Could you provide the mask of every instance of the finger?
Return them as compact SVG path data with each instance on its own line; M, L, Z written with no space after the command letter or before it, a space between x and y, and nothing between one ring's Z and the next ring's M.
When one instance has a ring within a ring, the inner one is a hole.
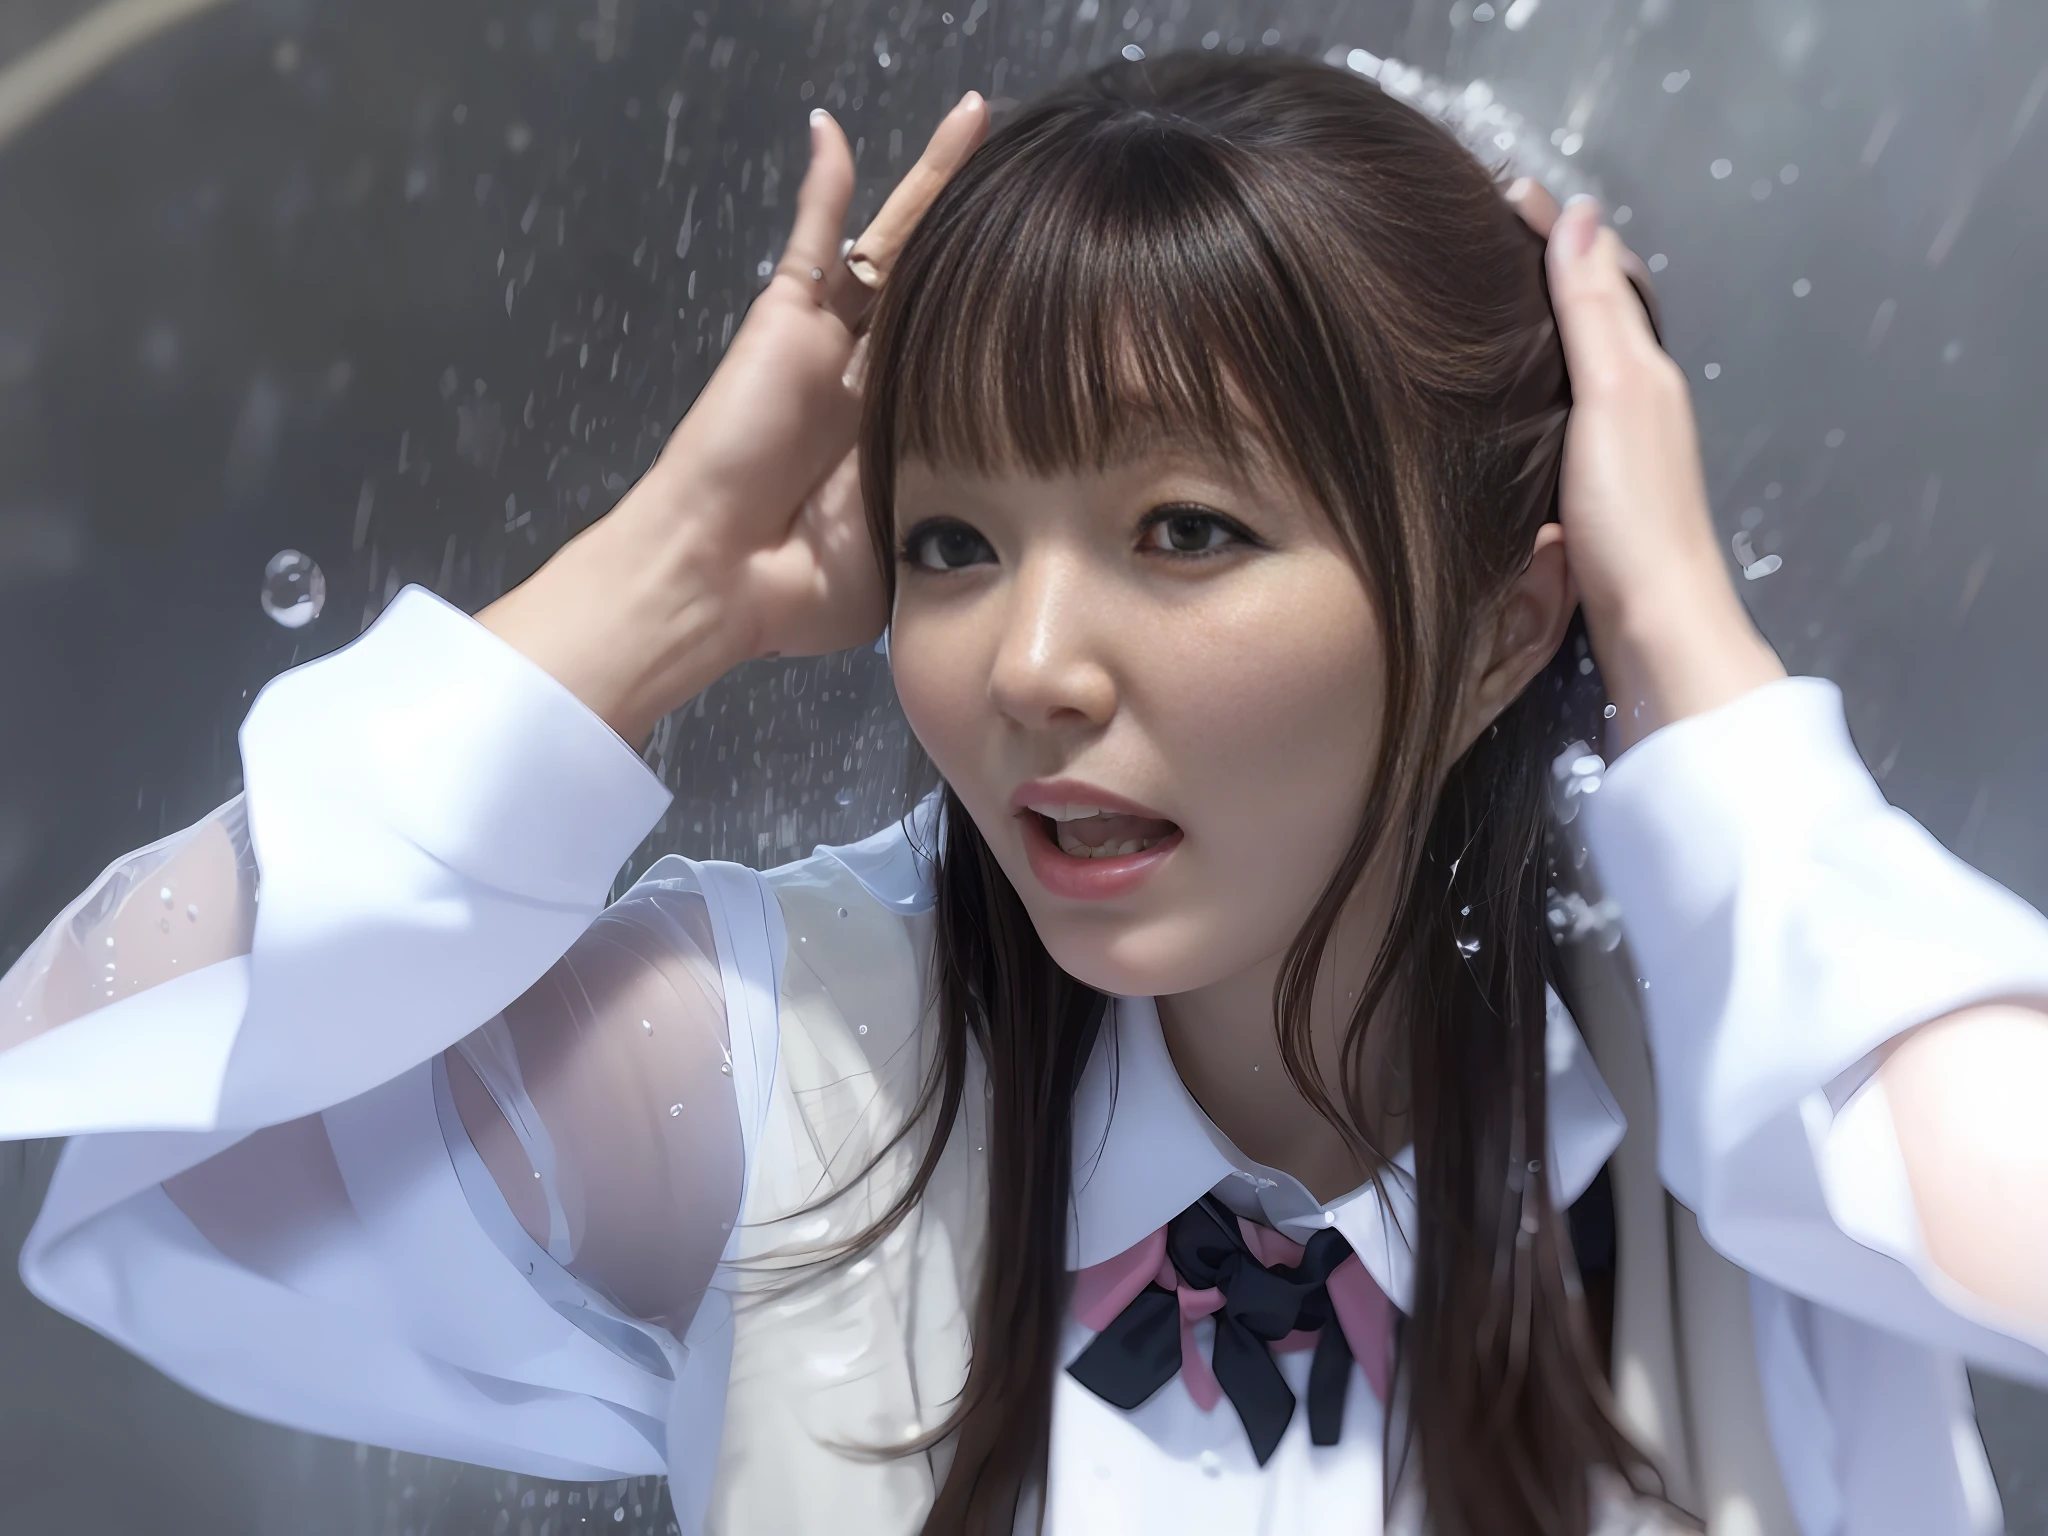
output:
M1644 308L1623 270L1619 237L1601 224L1599 206L1591 198L1575 199L1562 210L1554 226L1547 250L1549 284L1575 394L1615 385L1656 351L1656 340Z
M873 220L857 239L847 262L870 288L879 286L886 278L905 241L942 190L986 136L989 122L987 103L977 92L968 92L940 123L917 162L899 183Z
M1661 347L1662 341L1661 307L1657 299L1648 266L1631 248L1624 244L1618 244L1619 260L1624 275L1633 289L1647 316L1653 337Z
M1534 178L1525 176L1514 179L1504 191L1505 199L1537 235L1548 240L1559 214L1559 207L1553 195Z
M842 130L829 113L816 109L810 116L811 159L797 194L797 210L790 237L776 274L796 277L824 303L828 297L831 276L840 268L839 250L847 211L854 185L853 157Z

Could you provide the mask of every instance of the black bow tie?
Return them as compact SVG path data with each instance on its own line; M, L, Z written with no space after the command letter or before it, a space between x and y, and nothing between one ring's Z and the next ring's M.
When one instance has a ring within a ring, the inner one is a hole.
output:
M1240 1416L1259 1465L1267 1463L1291 1420L1296 1400L1273 1357L1270 1345L1296 1331L1321 1330L1310 1368L1308 1393L1311 1442L1322 1447L1339 1442L1353 1353L1331 1307L1326 1281L1353 1250L1335 1229L1318 1230L1308 1241L1300 1265L1268 1268L1246 1247L1234 1215L1210 1194L1167 1224L1167 1255L1179 1277L1191 1289L1220 1291L1225 1301L1216 1314L1212 1365L1217 1382ZM1182 1359L1180 1308L1176 1294L1154 1282L1134 1298L1067 1367L1070 1375L1101 1398L1126 1411L1143 1403L1180 1370Z

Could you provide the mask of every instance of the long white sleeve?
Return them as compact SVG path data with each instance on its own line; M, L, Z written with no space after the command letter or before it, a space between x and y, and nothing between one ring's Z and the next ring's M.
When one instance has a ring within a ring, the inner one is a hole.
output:
M545 1270L550 1248L526 1239L463 1131L443 1053L491 1020L518 1034L520 999L590 930L624 996L644 997L626 951L649 924L592 929L618 868L665 808L669 795L625 744L554 681L463 615L420 589L407 589L360 641L271 683L242 728L246 801L117 866L60 918L0 989L0 1137L72 1136L21 1261L34 1292L219 1402L316 1431L555 1476L595 1478L704 1466L703 1448L672 1444L680 1413L692 1437L714 1448L724 1360L611 1312L601 1291L515 1262L525 1240ZM171 872L211 882L206 912L154 889ZM672 871L660 900L715 902L685 865ZM129 984L145 960L163 973L150 985ZM602 1081L564 1087L591 1100Z
M2048 1353L2002 1329L1926 1259L1898 1146L1876 1084L1860 1086L1870 1054L1905 1031L1978 1001L2048 998L2048 920L1954 857L1906 814L1887 805L1850 743L1837 689L1818 679L1788 679L1655 733L1620 758L1587 806L1589 840L1605 887L1616 899L1641 974L1657 1080L1660 1172L1671 1192L1697 1214L1708 1242L1760 1279L1848 1317L2016 1375L2048 1381Z

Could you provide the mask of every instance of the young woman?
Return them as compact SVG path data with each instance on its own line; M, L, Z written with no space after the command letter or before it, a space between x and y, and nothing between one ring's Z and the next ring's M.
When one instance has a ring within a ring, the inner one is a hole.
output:
M1795 1532L1980 1531L1996 1520L1957 1355L2045 1378L2020 1267L1977 1264L1914 1199L1940 1160L1890 1115L1888 1044L1973 1005L2048 997L2048 927L1885 806L1849 746L1832 689L1784 676L1729 589L1704 509L1681 380L1656 349L1592 211L1559 217L1549 261L1490 178L1439 128L1347 73L1279 60L1172 59L1100 71L1025 110L984 145L981 101L965 100L846 263L837 257L852 160L822 113L789 250L707 389L626 502L475 622L413 588L356 643L267 687L242 730L246 795L108 871L0 985L0 1133L73 1136L22 1264L37 1293L223 1403L319 1431L565 1478L668 1471L688 1530L892 1532L1428 1530L1454 1536L1670 1523ZM769 873L668 858L608 908L611 877L667 803L631 745L738 660L868 642L885 622L900 699L942 786L897 827ZM1575 990L1546 931L1546 805L1563 777L1639 963L1659 1080L1630 1137L1685 1208L1614 1178L1622 1285L1610 1331L1588 1312L1571 1208L1624 1138L1624 1118L1560 999ZM1567 638L1581 603L1630 748L1602 782L1584 751L1551 770L1590 662Z

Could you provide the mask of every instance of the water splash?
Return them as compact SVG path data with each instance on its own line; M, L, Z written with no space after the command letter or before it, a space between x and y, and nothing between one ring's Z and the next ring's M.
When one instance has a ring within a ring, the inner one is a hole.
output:
M260 592L260 601L264 612L280 626L290 629L303 628L319 616L326 601L326 579L320 567L312 558L297 550L288 548L276 552L266 565Z

